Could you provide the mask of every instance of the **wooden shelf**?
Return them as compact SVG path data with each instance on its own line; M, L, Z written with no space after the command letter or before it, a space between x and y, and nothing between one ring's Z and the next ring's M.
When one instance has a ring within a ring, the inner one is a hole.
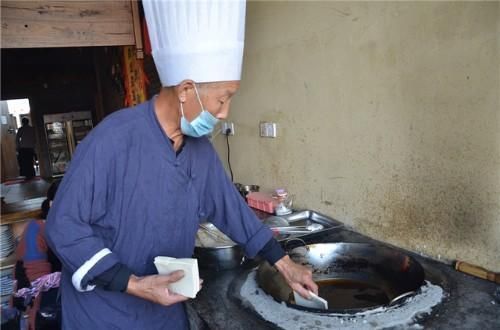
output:
M36 219L40 218L41 212L41 205L45 198L46 197L41 197L19 202L6 204L2 204L1 208L1 212L0 225L6 225L31 219Z

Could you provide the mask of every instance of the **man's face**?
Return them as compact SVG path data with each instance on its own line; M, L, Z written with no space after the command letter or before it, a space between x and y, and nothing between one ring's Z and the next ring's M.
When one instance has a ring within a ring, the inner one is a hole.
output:
M241 82L237 81L224 81L226 82L203 83L196 84L203 107L215 117L221 120L226 119L229 113L231 100L239 88ZM199 115L201 111L201 107L196 96L194 88L191 88L188 92L184 106L184 113L187 120L191 121Z

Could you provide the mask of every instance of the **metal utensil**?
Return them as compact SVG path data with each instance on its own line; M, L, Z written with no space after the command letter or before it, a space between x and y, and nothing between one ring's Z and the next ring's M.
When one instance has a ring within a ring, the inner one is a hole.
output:
M415 294L417 292L415 291L409 291L404 293L392 299L389 303L389 305L392 305L396 303L397 302L399 302L408 297Z
M320 224L315 223L307 226L299 226L277 227L271 227L270 229L274 232L276 232L282 234L305 234L320 230L324 228L324 226Z
M279 216L271 216L267 218L262 222L271 228L278 227L289 227L290 225L287 219L284 218Z
M303 230L314 231L323 229L325 227L322 225L317 223L313 223L313 224L302 226L290 226L276 227L272 227L272 230Z

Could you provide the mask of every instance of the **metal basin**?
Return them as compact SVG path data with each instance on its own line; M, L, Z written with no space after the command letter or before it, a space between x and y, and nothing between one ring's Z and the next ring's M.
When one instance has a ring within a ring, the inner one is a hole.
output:
M244 259L244 253L240 246L234 245L236 246L222 247L215 247L209 248L195 247L194 253L194 257L198 259L199 264L200 268L212 269L217 271L222 270L234 269L240 266Z
M196 237L196 244L194 252L194 257L197 258L200 268L204 268L216 270L221 270L232 269L240 266L244 257L244 253L241 247L239 246L223 233L217 229L217 227L211 223L206 222L201 224Z
M343 312L354 313L381 306L401 303L408 297L415 293L424 282L425 274L421 265L413 258L398 250L383 246L359 243L323 243L296 247L289 251L289 256L295 261L312 269L313 273L313 278L319 287L319 295L328 301L329 305L328 312ZM326 310L317 310L296 305L293 299L293 292L279 273L266 262L260 265L257 274L257 280L264 291L280 302L286 302L290 307L324 313Z
M344 226L341 222L325 215L319 213L312 210L299 210L301 211L296 211L288 215L279 216L279 217L274 216L264 219L264 223L271 227L273 219L280 218L287 224L291 226L305 226L320 225L324 227L322 229L313 231L300 233L280 234L275 235L276 239L281 242L287 241L294 238L300 238L304 240L310 241L332 230L337 230ZM277 226L280 223L276 223Z

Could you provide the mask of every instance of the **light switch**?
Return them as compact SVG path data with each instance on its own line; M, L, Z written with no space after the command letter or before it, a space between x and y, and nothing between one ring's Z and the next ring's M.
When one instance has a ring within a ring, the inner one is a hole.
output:
M260 125L260 135L261 137L265 137L276 138L277 136L277 124L275 123L265 122L261 122Z

